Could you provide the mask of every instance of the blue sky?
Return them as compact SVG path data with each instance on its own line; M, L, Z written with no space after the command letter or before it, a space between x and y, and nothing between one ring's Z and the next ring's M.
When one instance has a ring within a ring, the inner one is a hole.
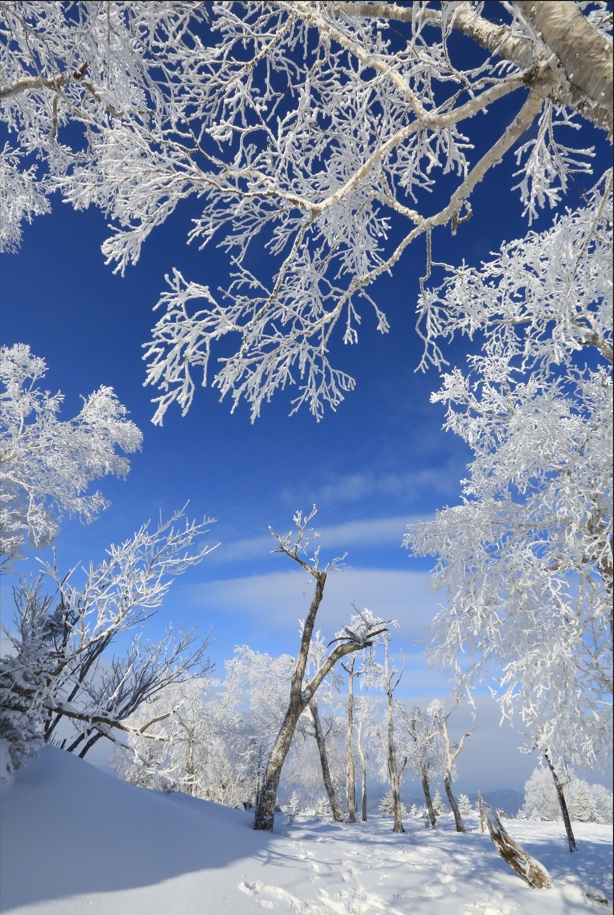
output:
M106 545L128 538L146 519L166 516L189 501L189 515L216 517L208 542L222 545L196 568L176 582L160 614L150 624L149 636L159 638L169 621L187 621L213 634L211 655L220 668L238 643L275 654L295 650L298 622L306 609L305 578L284 556L270 554L274 544L266 527L289 531L293 512L317 504L324 559L347 551L347 569L330 578L319 624L328 638L349 618L351 600L401 624L393 644L409 658L402 692L420 702L449 691L443 675L429 673L420 648L438 599L428 591L429 561L412 559L400 546L406 523L457 501L469 451L458 438L441 430L443 410L428 399L438 385L437 372L415 373L422 347L414 328L419 276L424 272L424 240L416 242L390 277L380 279L372 292L391 322L391 334L377 335L373 317L366 312L358 346L340 347L335 363L357 379L356 389L337 410L318 423L305 411L289 418L291 394L278 395L252 426L245 406L232 415L211 389L199 389L190 413L183 419L176 407L168 411L162 428L151 425L153 389L143 387L145 372L141 349L155 320L152 310L164 285L164 275L176 267L187 277L215 289L227 279L227 265L223 253L213 248L201 252L185 244L190 218L198 212L197 202L188 201L146 242L140 262L120 277L104 264L99 247L108 233L103 215L95 210L77 213L55 199L52 213L25 227L21 252L1 258L2 343L25 342L49 364L45 387L65 393L64 418L79 411L81 398L103 384L112 386L144 434L143 452L134 456L127 481L104 480L98 485L113 505L88 527L66 518L56 544L60 568L102 559ZM526 233L517 191L510 191L515 163L509 155L472 195L473 217L452 239L448 228L433 235L435 259L478 263L502 242ZM492 787L520 787L535 764L514 752L520 741L511 728L497 729L496 705L485 697L464 763L468 790L474 790L484 753L489 752ZM460 339L446 353L450 363L462 365L471 345ZM587 127L578 146L600 139ZM537 229L550 223L551 213L544 214Z

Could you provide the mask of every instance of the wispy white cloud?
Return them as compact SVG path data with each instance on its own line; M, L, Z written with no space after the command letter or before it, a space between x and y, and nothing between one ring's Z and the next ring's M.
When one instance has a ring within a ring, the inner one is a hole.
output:
M367 607L379 617L398 620L400 627L394 631L395 642L409 651L416 642L425 638L425 629L437 608L436 596L428 591L429 574L408 571L373 569L349 569L329 575L317 622L326 636L330 636L348 621L353 612L352 601L360 609ZM245 617L258 620L262 636L266 637L267 632L277 635L282 631L289 633L298 630L298 620L305 617L314 590L301 570L214 581L188 586L182 593L192 606L198 605L207 619L216 620L226 629L234 618L238 622Z
M314 529L319 531L320 535L317 541L324 549L336 549L342 553L354 547L371 547L375 548L388 546L399 549L408 524L427 516L407 515L397 516L354 521L320 528L315 517ZM248 538L221 544L208 558L208 564L232 563L267 557L275 547L275 541L271 535L264 535L253 538ZM285 528L278 533L287 532Z
M392 472L375 473L371 472L356 472L331 478L313 493L313 498L316 504L336 504L346 502L354 502L376 496L396 497L414 503L422 501L424 493L428 492L431 499L434 495L438 500L457 499L459 492L459 474L463 473L455 461L452 466L429 467L404 473ZM291 493L286 491L286 499L292 502Z

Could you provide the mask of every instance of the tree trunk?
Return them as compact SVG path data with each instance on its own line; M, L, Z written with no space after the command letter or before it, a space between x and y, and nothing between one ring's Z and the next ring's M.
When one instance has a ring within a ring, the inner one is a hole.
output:
M353 718L354 706L353 686L355 658L354 657L346 669L349 675L346 750L346 792L348 812L348 821L352 823L356 822L355 772L355 768L352 745L352 740L354 724Z
M480 823L480 832L483 833L485 832L485 817L482 797L480 792L478 789L478 807Z
M574 3L542 0L516 0L515 4L556 55L571 85L583 94L608 117L610 129L612 122L613 88L612 57L612 43L607 36L599 33Z
M343 807L333 784L327 754L325 740L320 721L317 702L314 698L308 705L313 720L315 735L319 753L324 785L330 804L334 820L337 822L344 822L344 812Z
M562 785L553 767L547 754L544 754L554 781L561 810L567 836L570 854L577 851L577 845L572 828L571 821Z
M531 887L549 889L554 886L548 872L542 864L522 849L511 837L503 827L496 813L486 804L482 802L491 839L500 855L525 882Z
M190 726L188 730L188 752L186 768L186 774L188 778L187 792L190 796L194 796L194 773L195 769L194 764L194 727Z
M457 833L467 833L456 801L453 795L451 787L452 781L452 774L455 761L463 748L465 740L469 737L475 728L473 728L464 734L456 747L455 751L453 751L448 729L448 719L456 709L456 705L446 716L438 715L437 717L445 743L446 755L446 759L444 771L444 787L454 816Z
M428 814L432 827L435 828L437 824L436 816L434 810L430 790L430 786L427 774L423 772L421 779L421 782L425 798Z
M461 814L451 788L451 772L447 769L444 775L444 785L448 800L454 816L456 828L456 831L460 833L466 833L466 829L463 822Z
M284 762L289 751L292 741L297 722L304 708L298 703L291 703L277 737L270 757L267 766L261 788L259 802L255 813L254 830L273 831L274 817L277 792Z
M361 822L367 822L367 773L366 760L362 744L362 721L361 719L357 733L357 747L361 763Z
M391 681L389 678L387 691L388 701L388 768L394 806L394 819L393 832L397 833L401 833L405 832L402 821L401 810L401 801L399 787L399 774L397 768L394 740L393 703L393 695L390 685Z
M315 580L315 592L303 628L300 647L291 683L289 703L282 725L276 739L267 765L256 810L254 825L254 830L273 831L276 798L283 765L290 748L298 719L314 694L305 699L302 688L317 612L322 599L326 580L326 572L316 572L308 568Z
M288 552L279 537L280 549L300 564L315 580L315 593L302 629L301 642L292 678L288 708L273 747L267 766L254 821L254 830L273 831L276 796L283 765L291 745L296 726L300 716L314 697L319 686L338 661L354 652L372 646L372 639L387 631L378 624L368 627L364 638L358 639L352 635L335 640L338 644L320 665L314 677L305 685L304 680L317 612L322 599L327 573L309 565L299 558L296 552Z

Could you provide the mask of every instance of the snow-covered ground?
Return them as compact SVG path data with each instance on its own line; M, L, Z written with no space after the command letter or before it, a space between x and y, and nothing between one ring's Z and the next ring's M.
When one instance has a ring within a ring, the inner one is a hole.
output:
M2 912L45 915L239 915L269 910L280 915L448 915L573 915L607 909L585 898L581 885L590 883L612 897L611 827L576 824L579 852L571 856L567 850L562 825L508 820L509 832L549 869L557 888L547 891L529 890L499 857L488 836L478 833L476 818L468 818L469 835L457 835L446 816L434 832L417 820L408 820L406 835L393 835L389 818L374 817L367 825L335 825L301 817L289 826L285 815L278 815L274 835L253 832L250 814L187 797L147 791L122 782L63 751L47 747L2 790Z

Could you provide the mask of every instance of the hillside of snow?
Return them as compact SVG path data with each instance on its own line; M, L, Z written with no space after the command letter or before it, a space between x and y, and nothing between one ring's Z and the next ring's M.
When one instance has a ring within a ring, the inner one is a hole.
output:
M554 890L530 890L498 856L488 836L478 833L476 818L468 817L469 835L456 835L450 817L442 817L435 832L425 828L421 819L407 819L405 835L393 835L389 818L375 817L367 825L338 825L300 817L290 826L285 815L278 815L274 835L252 831L250 814L181 795L148 791L120 781L66 752L48 746L1 791L1 911L29 915L237 915L270 911L283 915L453 915L573 915L607 909L586 898L582 885L594 885L612 898L611 827L575 824L580 852L570 856L561 824L507 820L508 831L549 869L556 885Z

